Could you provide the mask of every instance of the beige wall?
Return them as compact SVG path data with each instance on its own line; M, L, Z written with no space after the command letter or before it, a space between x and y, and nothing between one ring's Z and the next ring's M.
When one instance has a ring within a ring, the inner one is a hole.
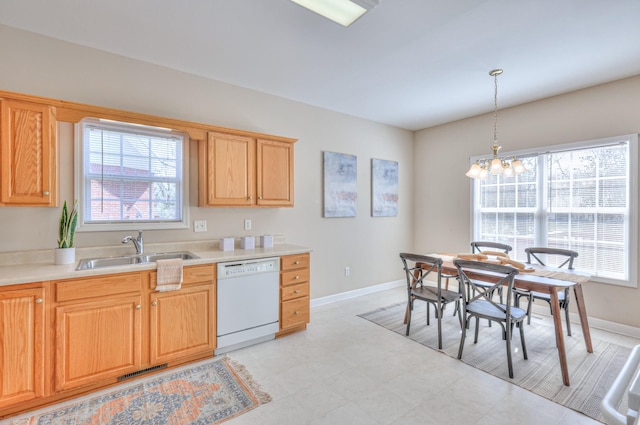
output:
M470 200L471 182L464 174L469 165L469 157L489 154L493 138L493 114L487 114L416 132L415 159L415 226L416 230L415 249L421 252L447 251L452 252L467 252L471 235ZM640 76L623 80L499 111L499 141L505 151L518 150L640 132ZM640 290L593 283L585 285L585 297L589 315L601 319L640 327Z
M268 233L285 236L289 243L307 246L312 249L312 299L400 279L402 275L397 253L412 248L413 199L413 134L407 131L336 113L138 61L0 26L0 89L186 120L300 139L295 146L295 208L284 209L197 208L196 203L197 166L194 148L190 156L191 194L191 220L204 219L209 223L207 233L195 233L191 230L145 231L145 242L183 241ZM59 208L0 207L0 252L55 248ZM326 219L322 217L322 154L325 150L358 155L358 216L354 218ZM399 216L394 218L371 218L370 213L370 162L372 158L399 161ZM73 198L73 125L59 124L61 200ZM117 245L128 232L95 232L76 234L76 247ZM253 220L253 228L249 233L242 230L245 217ZM344 266L351 266L351 277L344 277Z

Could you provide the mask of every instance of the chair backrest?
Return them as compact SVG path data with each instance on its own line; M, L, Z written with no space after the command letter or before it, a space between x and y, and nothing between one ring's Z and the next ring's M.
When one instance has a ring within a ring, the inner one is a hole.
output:
M501 251L507 254L512 250L512 247L509 245L496 242L486 241L472 241L471 244L471 253L479 253L486 250L495 251Z
M423 255L407 253L400 253L399 255L402 261L406 277L407 285L407 290L409 291L423 285L424 280L429 274L434 273L436 274L436 283L439 297L441 294L442 259Z
M573 263L575 258L578 257L578 252L572 250L555 248L539 247L524 248L527 255L527 263L532 264L532 257L539 264L544 266L553 261L549 259L549 256L553 256L557 260L558 264L553 264L554 267L562 268L567 265L567 269L573 269Z
M462 285L468 285L469 290L464 291L465 305L475 301L487 301L500 310L510 314L514 281L514 277L518 274L518 270L513 267L491 263L473 261L458 259L453 261L457 269L459 278ZM492 296L495 290L501 286L506 291L506 304L503 306L494 301ZM490 282L493 286L487 286L486 282ZM479 275L474 274L474 272L479 273ZM477 283L481 281L482 285Z

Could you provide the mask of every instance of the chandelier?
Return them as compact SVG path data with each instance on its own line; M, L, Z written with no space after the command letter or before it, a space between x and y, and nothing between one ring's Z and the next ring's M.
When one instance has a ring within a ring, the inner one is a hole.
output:
M480 179L487 179L489 174L496 175L501 175L505 177L511 177L523 173L526 169L520 160L515 157L507 158L499 158L498 153L501 148L498 144L497 139L497 92L498 88L497 83L497 76L503 73L503 69L494 69L489 72L489 75L494 77L494 142L491 148L493 153L492 158L479 160L472 164L466 175L471 178Z

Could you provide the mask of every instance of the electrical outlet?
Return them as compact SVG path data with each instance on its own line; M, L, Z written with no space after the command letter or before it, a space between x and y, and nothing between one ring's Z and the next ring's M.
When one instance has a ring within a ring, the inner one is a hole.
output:
M245 219L244 222L244 230L251 230L252 226L252 224L251 219Z
M350 275L350 267L348 266L346 266L344 270L344 273L345 277L349 277Z
M207 230L207 224L206 220L195 220L194 223L194 232L206 232Z

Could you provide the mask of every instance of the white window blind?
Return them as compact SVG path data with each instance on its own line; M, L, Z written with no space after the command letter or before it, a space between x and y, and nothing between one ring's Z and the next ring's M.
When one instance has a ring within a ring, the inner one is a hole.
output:
M82 225L120 224L135 223L140 228L155 228L140 224L183 223L183 137L168 131L162 131L143 126L132 126L91 120L82 124Z
M505 242L513 247L512 256L521 261L526 260L525 247L542 246L575 250L580 254L574 263L575 268L589 273L597 280L636 287L637 204L637 134L604 140L554 147L522 159L529 172L510 178L494 176L474 184L473 199L473 239Z

